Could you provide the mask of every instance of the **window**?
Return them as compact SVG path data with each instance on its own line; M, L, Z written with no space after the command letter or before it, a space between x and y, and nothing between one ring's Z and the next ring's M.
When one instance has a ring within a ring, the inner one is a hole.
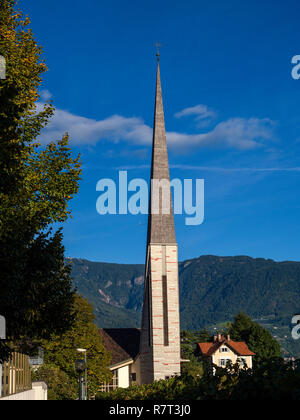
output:
M105 383L101 386L100 391L101 392L109 392L114 390L118 388L118 381L119 383L118 374L118 370L114 370L113 372L112 370L113 377L110 383L109 384Z
M231 361L231 359L220 359L219 364L219 366L224 367L226 367L227 363L230 363Z
M229 352L229 349L226 347L221 347L220 350L220 352Z

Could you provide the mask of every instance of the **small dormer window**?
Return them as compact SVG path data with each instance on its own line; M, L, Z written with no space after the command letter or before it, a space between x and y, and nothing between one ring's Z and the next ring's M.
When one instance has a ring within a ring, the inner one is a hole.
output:
M220 352L229 352L229 349L226 347L224 346L220 348Z

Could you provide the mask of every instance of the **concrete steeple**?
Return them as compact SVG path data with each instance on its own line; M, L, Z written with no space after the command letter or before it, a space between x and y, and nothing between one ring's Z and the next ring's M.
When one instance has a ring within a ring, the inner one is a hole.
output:
M137 372L138 383L143 384L180 374L180 330L179 305L178 256L178 250L175 237L173 210L171 194L168 157L160 74L159 53L157 53L157 74L153 139L151 174L150 206L148 220L147 252L146 259L144 295L139 360L139 368ZM154 183L162 183L162 187L156 187Z
M159 53L157 53L157 77L156 86L155 109L153 133L152 159L151 174L151 180L158 180L156 181L166 180L170 183L169 167L166 136L162 93L160 73L159 57ZM148 238L147 243L172 244L176 244L172 201L170 187L169 190L169 199L167 196L168 203L163 205L162 195L162 191L160 192L159 201L157 204L158 214L152 214L151 211L154 196L152 197L153 190L151 186L150 199L150 207L148 225Z

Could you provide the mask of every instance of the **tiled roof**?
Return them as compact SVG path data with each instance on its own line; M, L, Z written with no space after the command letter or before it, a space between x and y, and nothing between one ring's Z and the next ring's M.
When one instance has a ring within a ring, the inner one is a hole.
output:
M228 343L229 347L233 347L231 348L236 351L239 355L244 356L253 356L256 354L249 350L249 349L246 343L244 342L237 342L231 341Z
M208 343L198 343L198 347L199 346L201 351L204 356L210 356L215 353L216 350L220 347L222 343L217 342L215 343L210 342Z
M135 359L139 352L140 330L136 328L120 328L118 329L99 329L99 334L102 336L103 344L108 352L109 351L112 355L111 365L119 364L129 359Z
M213 342L205 343L198 343L198 345L200 349L203 356L210 356L214 354L223 344L226 344L234 352L240 356L253 356L256 354L249 350L249 349L246 343L244 342L236 342L232 340L223 339L222 341Z

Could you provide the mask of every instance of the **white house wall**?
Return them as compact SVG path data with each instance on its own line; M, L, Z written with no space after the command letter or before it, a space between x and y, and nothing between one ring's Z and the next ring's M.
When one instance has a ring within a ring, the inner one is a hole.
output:
M118 383L119 388L128 388L130 384L130 380L129 376L130 374L129 365L126 366L118 369Z

